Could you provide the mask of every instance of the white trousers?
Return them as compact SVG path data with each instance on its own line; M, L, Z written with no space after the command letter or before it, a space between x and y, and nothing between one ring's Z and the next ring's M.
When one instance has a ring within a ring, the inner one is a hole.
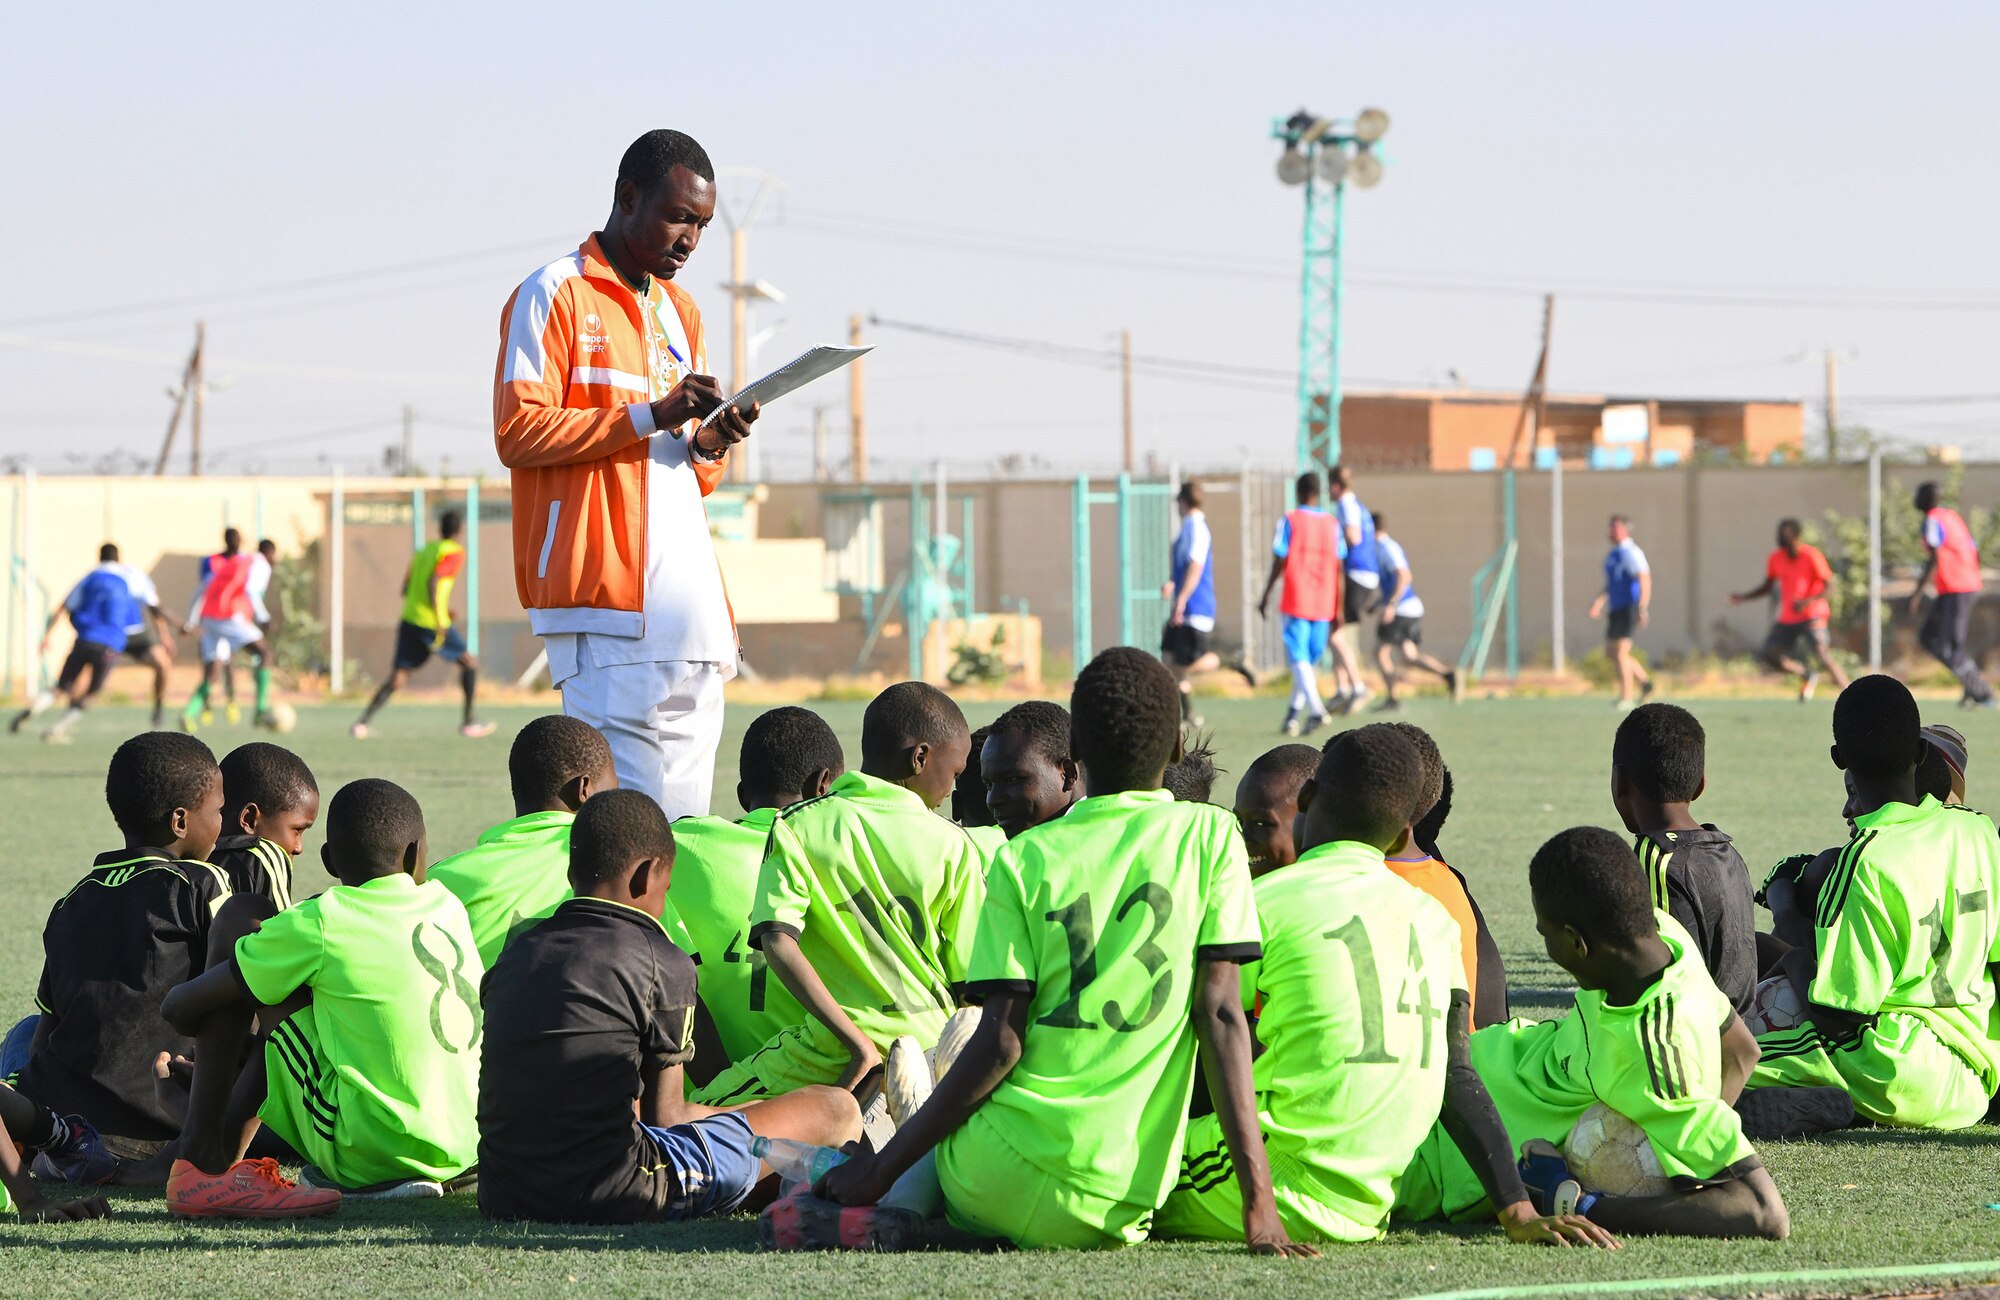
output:
M610 744L619 785L653 795L670 819L709 813L715 762L722 730L725 674L720 664L684 661L658 661L597 667L585 663L560 684L565 713L598 729Z

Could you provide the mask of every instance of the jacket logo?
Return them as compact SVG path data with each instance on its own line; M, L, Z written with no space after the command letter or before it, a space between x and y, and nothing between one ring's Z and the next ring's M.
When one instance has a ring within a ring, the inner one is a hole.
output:
M588 313L584 318L583 322L586 332L593 334L600 333L602 329L602 320L596 313Z

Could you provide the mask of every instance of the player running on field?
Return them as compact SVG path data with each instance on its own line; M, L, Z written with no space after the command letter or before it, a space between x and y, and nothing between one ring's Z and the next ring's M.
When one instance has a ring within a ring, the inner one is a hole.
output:
M2000 1082L2000 1041L1996 1041L1994 961L2000 960L2000 840L1985 815L1917 794L1916 773L1926 747L1916 703L1903 683L1883 674L1859 678L1835 701L1833 761L1849 775L1854 835L1817 891L1811 944L1784 952L1777 967L1797 991L1807 1017L1794 1028L1769 1030L1758 1038L1763 1055L1751 1080L1753 1086L1841 1086L1850 1091L1857 1111L1878 1124L1939 1129L1961 1128L1981 1121Z
M1935 584L1935 597L1919 631L1919 639L1925 649L1951 669L1962 685L1961 707L1996 707L1995 696L1966 647L1969 620L1984 583L1978 549L1967 525L1957 511L1944 504L1937 483L1921 483L1915 494L1915 508L1923 515L1922 538L1928 555L1907 606L1913 615L1921 600L1926 580Z
M183 630L192 633L199 629L203 679L185 706L180 719L182 731L195 732L221 673L237 651L248 651L255 661L256 704L255 719L261 723L268 717L273 656L255 617L257 606L248 593L259 556L242 550L240 531L232 527L224 531L224 549L202 560L199 580Z
M1331 717L1319 693L1318 664L1326 654L1335 620L1339 617L1340 552L1342 544L1336 518L1321 507L1320 475L1315 470L1299 476L1295 489L1298 505L1279 520L1273 542L1271 570L1258 604L1259 619L1266 618L1271 589L1284 582L1280 606L1283 643L1294 686L1282 729L1285 735L1309 734L1325 724Z
M58 609L50 614L37 655L46 655L49 639L59 618L68 616L76 639L61 668L54 689L39 691L9 725L9 733L16 733L31 720L51 707L59 696L66 704L65 710L43 734L44 741L66 743L89 700L101 690L114 658L125 650L131 625L144 623L144 609L117 559L117 547L107 543L100 550L100 565L76 584Z
M1739 604L1777 594L1778 612L1758 657L1771 669L1800 677L1799 700L1810 700L1816 687L1819 667L1824 667L1837 689L1846 689L1848 678L1831 653L1829 634L1830 604L1826 595L1834 575L1821 550L1803 541L1800 521L1787 517L1777 527L1777 545L1768 558L1765 580L1756 589L1730 595L1731 604Z
M1635 631L1648 625L1652 583L1648 560L1633 538L1628 517L1613 514L1607 527L1611 546L1604 563L1605 585L1590 607L1589 616L1594 620L1602 616L1606 622L1606 647L1618 671L1618 694L1614 703L1618 709L1629 709L1652 694L1654 682L1632 652Z
M463 518L453 509L439 514L439 538L416 551L405 574L404 596L391 671L349 732L356 740L369 737L371 719L433 654L446 662L457 664L463 701L460 734L473 739L493 733L494 723L474 719L478 664L454 622L450 605L452 590L465 565L466 549L459 539Z
M1358 709L1372 692L1363 680L1358 647L1359 631L1347 632L1378 611L1381 603L1380 563L1375 544L1373 516L1353 489L1353 472L1345 466L1334 466L1329 474L1333 513L1340 526L1342 547L1342 588L1338 619L1331 640L1335 660L1336 710L1345 713Z
M1384 678L1385 698L1380 709L1393 710L1401 708L1396 692L1399 675L1398 660L1440 676L1454 702L1458 695L1457 671L1421 650L1424 605L1415 588L1412 572L1405 549L1386 532L1384 515L1372 516L1380 581L1386 592L1379 617L1377 659Z

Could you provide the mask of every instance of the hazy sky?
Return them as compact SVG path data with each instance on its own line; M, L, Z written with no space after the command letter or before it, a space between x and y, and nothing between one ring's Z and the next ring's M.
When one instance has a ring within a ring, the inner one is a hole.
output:
M619 153L642 130L674 125L701 139L718 165L765 168L790 188L751 235L751 272L787 291L762 366L843 334L849 313L1094 349L1129 327L1138 353L1279 371L1224 387L1149 369L1136 389L1140 447L1186 464L1285 464L1292 446L1299 193L1276 182L1269 120L1300 107L1342 116L1375 104L1391 113L1386 180L1350 198L1347 383L1523 385L1533 362L1541 289L1559 293L1551 379L1568 390L1818 398L1821 348L1840 350L1847 417L1910 440L2000 450L2000 255L1994 237L2000 12L1987 5L1672 4L922 5L345 5L27 7L8 16L0 312L0 455L61 472L117 451L152 457L197 315L210 329L207 459L215 471L377 468L405 403L417 409L419 461L495 470L488 413L499 309L526 272L576 246L605 216ZM877 328L869 411L877 467L889 475L942 456L963 473L1014 453L1069 471L1118 455L1116 372ZM768 468L803 473L815 397L844 448L845 388L831 384L770 409L760 431ZM726 367L728 242L719 222L683 276L706 313L716 367ZM1995 401L1865 404L1861 398L1974 395Z

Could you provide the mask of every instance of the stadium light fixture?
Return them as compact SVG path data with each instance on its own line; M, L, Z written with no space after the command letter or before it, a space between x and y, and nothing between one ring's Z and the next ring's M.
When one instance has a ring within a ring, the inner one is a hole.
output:
M1377 108L1366 108L1356 118L1352 135L1357 142L1366 145L1371 145L1380 140L1390 126L1389 117L1386 112Z
M1312 163L1306 154L1295 147L1289 145L1281 155L1277 165L1277 174L1282 183L1293 186L1301 185L1310 179L1312 172Z
M1380 182L1383 174L1383 165L1379 155L1371 148L1363 147L1356 151L1346 165L1346 179L1360 189L1371 188Z

